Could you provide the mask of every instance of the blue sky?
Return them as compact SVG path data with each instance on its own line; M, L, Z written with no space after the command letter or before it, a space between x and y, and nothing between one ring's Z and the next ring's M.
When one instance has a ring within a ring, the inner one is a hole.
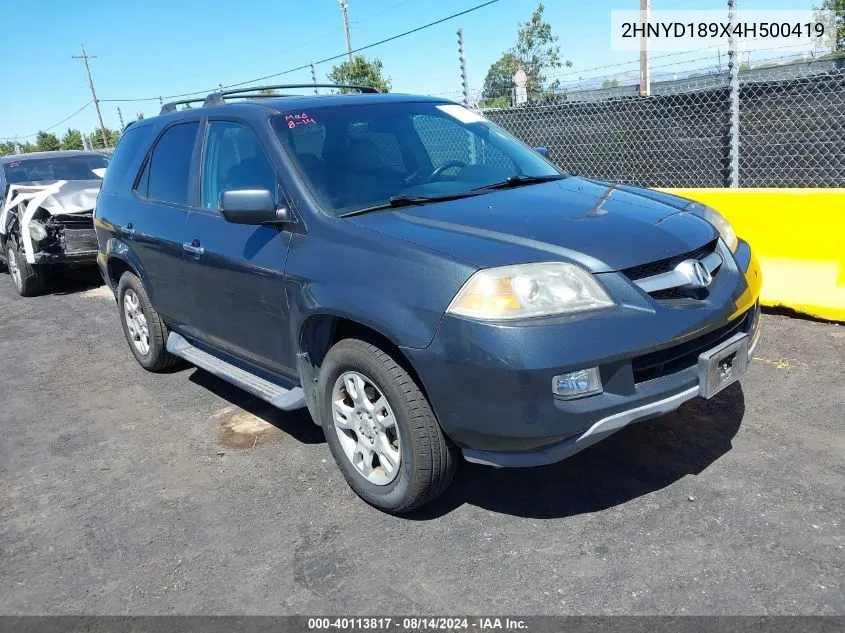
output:
M90 62L104 118L109 127L118 127L117 105L128 123L139 111L148 116L158 112L158 100L114 103L105 100L151 97L203 90L281 71L344 52L345 42L338 0L241 0L145 0L137 2L106 0L29 0L5 5L3 58L4 94L0 107L0 138L28 135L56 123L91 100L82 61L70 57L80 54L80 41L97 57ZM518 22L528 20L537 0L501 0L494 5L364 52L381 58L397 92L441 94L458 100L460 91L456 30L463 27L470 85L479 88L490 64L514 42ZM636 71L636 54L609 51L610 10L638 8L637 0L547 0L545 16L559 37L563 58L573 61L573 68L559 70L562 82L571 84L594 77L613 77ZM348 0L353 46L362 46L479 4L484 0ZM653 62L655 75L716 63L716 51L704 51ZM652 9L722 9L726 3L721 0L652 0ZM807 9L812 0L738 0L742 9ZM93 105L55 130L59 134L69 126L91 131L97 126ZM275 78L276 83L311 82L310 71L306 70ZM325 81L332 64L318 66L318 79ZM33 23L33 28L10 28Z

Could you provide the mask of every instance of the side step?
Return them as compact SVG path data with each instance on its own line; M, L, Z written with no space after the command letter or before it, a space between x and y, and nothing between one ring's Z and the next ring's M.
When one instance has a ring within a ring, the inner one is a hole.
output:
M168 337L166 345L167 351L212 374L268 402L279 409L288 411L306 407L305 397L301 387L287 389L233 365L195 347L179 334L171 332Z

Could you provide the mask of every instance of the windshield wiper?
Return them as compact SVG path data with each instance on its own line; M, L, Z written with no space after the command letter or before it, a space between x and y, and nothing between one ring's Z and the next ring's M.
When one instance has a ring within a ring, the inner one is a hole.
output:
M517 187L527 185L554 181L566 178L564 174L556 174L552 175L537 176L519 175L513 175L502 181L474 188L472 191L495 189L504 189Z
M472 190L463 192L438 196L427 196L405 195L393 196L385 203L351 211L342 214L338 217L349 217L375 211L393 208L421 205L444 201L459 199L478 195L482 192Z

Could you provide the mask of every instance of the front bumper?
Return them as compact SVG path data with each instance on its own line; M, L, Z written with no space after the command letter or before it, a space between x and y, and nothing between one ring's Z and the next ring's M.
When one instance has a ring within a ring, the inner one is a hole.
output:
M67 253L65 252L52 253L48 252L37 252L34 254L35 264L87 265L92 265L96 263L97 259L97 250L90 250L88 251L80 251Z
M759 267L747 244L742 241L732 261L726 262L710 288L708 298L691 305L669 307L656 301L617 272L599 275L619 304L611 309L568 316L528 320L517 324L486 323L445 315L431 345L425 349L403 349L419 374L442 428L471 461L498 466L533 466L557 462L595 443L627 425L668 413L698 395L697 356L742 331L750 336L749 357L759 335L759 290L762 281ZM598 366L604 389L602 394L566 401L552 396L552 376L579 369Z

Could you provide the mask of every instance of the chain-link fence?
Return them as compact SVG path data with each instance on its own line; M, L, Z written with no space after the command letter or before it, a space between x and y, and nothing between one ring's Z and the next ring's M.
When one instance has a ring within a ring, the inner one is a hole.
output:
M565 94L530 99L522 105L506 107L486 107L513 98L509 95L479 95L477 106L485 116L533 146L548 146L551 159L563 169L583 176L653 187L721 187L730 185L730 91L728 74L652 83L650 96L639 96L637 86L617 87L586 91L570 90ZM739 187L845 187L845 59L740 72L739 105Z

